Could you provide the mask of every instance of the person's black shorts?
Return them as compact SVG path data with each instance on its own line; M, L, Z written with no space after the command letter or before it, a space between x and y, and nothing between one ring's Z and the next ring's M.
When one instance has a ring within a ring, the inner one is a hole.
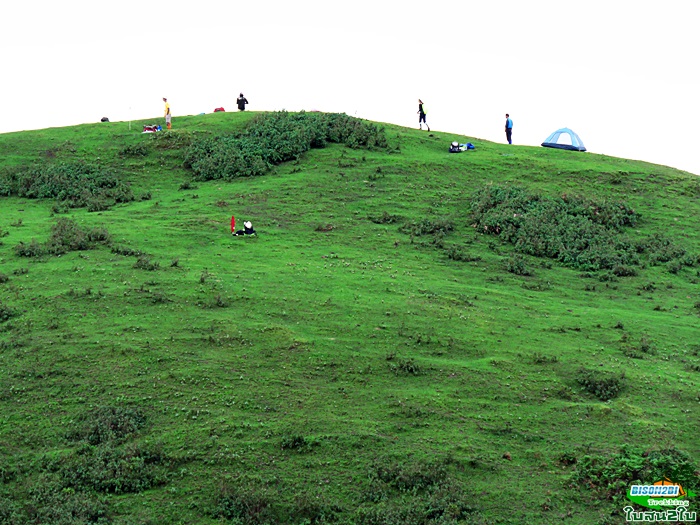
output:
M422 113L419 113L419 123L426 123L426 114Z

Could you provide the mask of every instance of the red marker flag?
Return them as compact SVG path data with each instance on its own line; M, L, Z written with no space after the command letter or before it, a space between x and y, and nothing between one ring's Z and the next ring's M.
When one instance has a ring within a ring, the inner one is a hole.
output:
M231 232L234 233L235 231L235 216L232 216L231 219Z

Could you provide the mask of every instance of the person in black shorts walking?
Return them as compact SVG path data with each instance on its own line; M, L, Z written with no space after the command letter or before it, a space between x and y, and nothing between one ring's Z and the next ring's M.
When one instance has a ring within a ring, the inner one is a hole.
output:
M422 129L422 124L426 124L427 130L430 131L430 128L426 121L426 111L424 107L424 103L419 99L418 113L419 115L419 128Z

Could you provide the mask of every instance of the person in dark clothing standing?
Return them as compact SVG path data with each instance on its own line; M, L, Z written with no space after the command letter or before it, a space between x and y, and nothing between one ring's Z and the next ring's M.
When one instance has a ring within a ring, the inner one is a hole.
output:
M245 111L245 105L249 103L248 102L246 98L244 97L243 93L239 93L241 94L237 100L237 104L239 111Z
M509 116L509 114L506 114L505 132L506 134L507 140L509 144L512 144L512 134L513 122L512 120Z
M422 124L425 123L428 131L430 131L430 128L426 121L426 113L427 113L424 107L424 103L419 99L418 113L419 115L419 128L422 129Z

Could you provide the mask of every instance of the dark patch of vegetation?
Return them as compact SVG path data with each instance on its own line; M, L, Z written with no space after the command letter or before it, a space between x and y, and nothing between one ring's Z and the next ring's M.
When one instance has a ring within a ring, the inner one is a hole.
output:
M459 485L448 471L448 460L435 462L419 462L408 464L395 463L377 464L369 474L370 482L364 494L365 502L356 510L353 523L368 525L399 524L414 525L436 523L468 523L479 518L479 511L474 505L474 498Z
M516 275L524 276L528 276L532 275L531 270L527 267L525 259L517 254L507 259L506 259L504 264L506 271L507 271Z
M273 496L267 491L258 487L254 488L247 484L225 485L219 489L214 501L211 513L212 518L223 518L242 525L263 525L279 523L280 511L273 503Z
M131 256L140 257L145 255L145 253L139 250L135 249L126 246L116 245L111 246L111 252L119 255L126 256Z
M399 375L399 374L406 375L412 375L416 376L422 373L421 367L417 364L413 358L407 359L401 359L394 363L389 364L390 369L394 374Z
M556 198L531 193L521 188L489 185L476 192L471 199L471 219L478 230L488 234L500 236L503 240L513 244L517 251L525 254L556 259L568 266L589 271L614 268L620 265L633 265L639 263L639 255L635 246L621 233L623 228L636 225L640 215L624 203L600 201L566 195Z
M378 216L374 216L368 217L370 221L376 224L391 224L396 223L401 220L401 216L387 213L389 212L385 211L380 215Z
M0 323L6 322L13 317L18 316L17 312L0 302Z
M74 425L73 429L67 434L68 439L85 441L91 445L99 445L110 441L120 442L126 439L143 427L146 422L146 416L138 409L105 406L94 409L80 416Z
M160 264L156 261L152 261L149 256L144 255L140 255L134 265L132 266L136 269L140 269L148 271L154 271L160 269Z
M48 241L44 244L39 243L33 239L29 244L21 242L14 249L16 255L24 257L39 257L45 255L62 255L71 251L89 250L100 244L108 244L110 240L110 234L104 227L98 227L84 230L76 221L66 218L60 218L52 227Z
M139 143L126 146L119 151L119 157L142 157L148 155L150 151L148 147L145 143L139 142Z
M453 245L448 247L445 251L447 257L452 260L463 262L475 262L483 260L480 256L473 255L464 250L465 249L459 246Z
M92 490L102 493L122 494L140 492L161 484L167 480L161 467L166 461L166 457L159 446L146 446L128 445L118 448L111 441L98 446L86 445L69 456L54 461L48 465L48 469L56 472L63 486L79 490Z
M353 148L387 148L387 142L383 129L373 124L342 114L310 113L303 112L296 114L283 111L261 115L256 118L241 136L229 135L194 141L187 151L184 164L186 168L191 169L196 180L224 179L229 180L239 177L264 175L272 166L296 159L311 148L322 148L328 143L341 143Z
M577 459L575 471L570 480L571 486L579 489L583 486L599 493L600 497L618 503L625 499L627 490L631 484L652 484L665 478L681 484L685 490L697 490L700 486L700 476L696 462L688 453L674 448L659 450L645 450L630 446L624 446L618 453L607 456L595 455L587 455Z
M64 488L59 483L41 483L31 489L28 497L22 506L11 499L0 496L0 525L21 525L33 523L42 523L56 525L99 524L109 523L108 507L103 501L93 495L83 492Z
M280 445L281 449L286 450L293 450L300 453L309 452L316 443L312 440L308 440L303 436L294 434L290 434L283 437Z
M154 133L150 135L150 141L155 149L174 150L188 148L195 142L197 132L185 131L182 130L172 131L173 130Z
M580 369L577 375L577 382L589 393L593 395L602 401L608 401L618 396L623 391L625 378L624 373L620 375L615 375L605 372L596 370Z
M445 234L454 230L454 222L449 218L437 218L435 219L424 219L420 221L410 221L403 224L398 230L404 233L417 236L441 233Z
M0 171L0 195L15 196L32 199L53 198L71 208L87 207L91 203L101 203L109 208L117 203L134 201L134 195L128 184L121 180L112 170L88 163L54 163L46 162L29 167Z

